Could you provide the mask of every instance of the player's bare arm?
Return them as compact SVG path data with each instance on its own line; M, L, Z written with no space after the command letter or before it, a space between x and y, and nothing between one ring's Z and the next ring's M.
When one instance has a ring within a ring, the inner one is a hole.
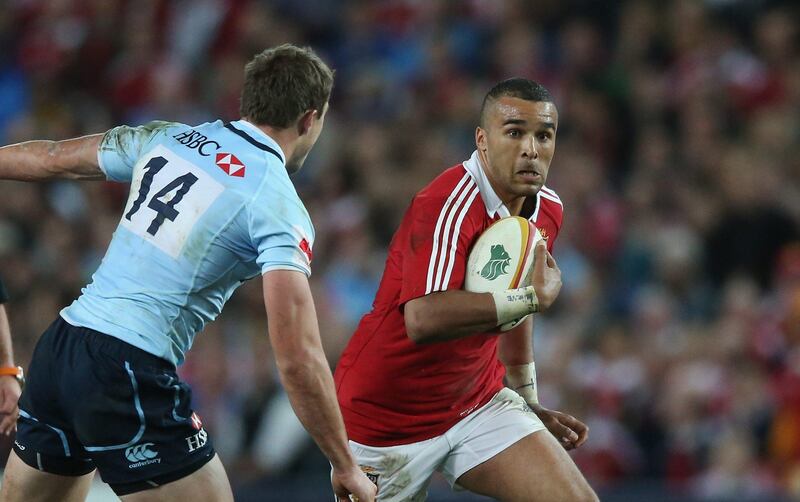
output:
M525 297L527 288L519 288L519 294L511 302L519 301L520 305L500 305L498 296L490 293L475 293L462 290L450 290L434 293L411 300L405 305L404 312L406 327L409 337L417 343L427 343L460 338L487 331L513 319L502 319L503 309L510 308L517 310L529 308L518 317L548 309L558 296L561 286L561 273L555 260L542 243L535 248L536 257L532 273L532 287L535 292L535 306L530 298ZM526 302L530 307L521 305Z
M0 376L0 434L7 435L16 430L16 422L18 414L18 401L21 394L21 385L14 374ZM0 367L6 369L15 369L10 328L6 311L4 306L0 303Z
M263 277L263 290L268 319L270 337L281 379L297 416L331 462L334 471L332 480L335 492L341 501L348 501L347 495L352 493L362 502L374 500L376 488L359 469L349 447L342 417L339 410L330 369L322 348L315 309L306 276L299 272L280 270L266 272Z
M23 181L44 181L52 179L99 180L105 180L105 175L100 169L97 156L99 146L105 134L96 134L62 141L35 140L6 146L0 148L0 179Z
M528 405L542 421L553 436L569 451L580 446L587 440L589 430L586 425L574 417L565 413L545 408L539 401L533 351L533 338L531 334L534 322L531 316L526 321L506 333L498 342L498 357L506 368L506 384L523 397Z

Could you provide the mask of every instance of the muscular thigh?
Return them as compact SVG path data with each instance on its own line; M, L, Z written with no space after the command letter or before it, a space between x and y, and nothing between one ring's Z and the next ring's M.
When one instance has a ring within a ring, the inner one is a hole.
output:
M459 485L475 493L489 496L504 502L526 502L597 501L596 496L570 457L547 430L541 430L523 438L487 461L469 470L458 478Z
M13 449L9 456L4 472L0 499L4 502L48 502L56 500L64 502L81 502L85 500L89 490L94 471L78 476L71 476L59 475L41 471L28 465L19 458Z

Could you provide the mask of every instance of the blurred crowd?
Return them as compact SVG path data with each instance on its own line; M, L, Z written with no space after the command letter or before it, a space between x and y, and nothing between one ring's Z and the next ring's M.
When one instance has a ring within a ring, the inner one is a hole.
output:
M655 480L661 488L701 498L734 497L738 500L800 494L800 11L796 3L761 0L558 1L429 0L0 0L0 145L38 138L61 139L159 119L196 123L236 118L244 65L255 53L284 41L313 46L338 72L326 129L296 183L317 227L312 282L323 335L332 366L377 288L389 240L413 194L444 169L470 157L482 96L497 81L512 76L530 77L549 87L559 109L558 146L547 183L565 202L565 220L553 253L563 272L564 288L554 310L536 320L535 351L543 404L572 413L590 425L590 441L573 455L593 485L601 489L638 480ZM276 380L258 280L238 290L218 320L201 333L181 372L194 389L194 402L235 482L303 468L309 444ZM13 298L9 306L18 363L27 364L36 339L63 307L74 299L101 260L127 196L127 185L59 182L41 185L0 182L0 272Z

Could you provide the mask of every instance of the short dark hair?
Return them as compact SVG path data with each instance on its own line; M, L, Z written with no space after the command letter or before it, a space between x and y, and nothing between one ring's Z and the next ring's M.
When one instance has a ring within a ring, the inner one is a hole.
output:
M484 98L481 108L480 122L483 126L486 110L489 104L502 97L513 97L536 102L545 102L554 103L553 98L547 89L539 83L525 78L515 77L500 82L491 88Z
M308 47L298 47L288 43L266 50L255 56L245 67L245 81L241 95L240 114L259 125L266 125L279 128L289 127L305 111L315 109L321 113L329 99L333 85L333 71Z

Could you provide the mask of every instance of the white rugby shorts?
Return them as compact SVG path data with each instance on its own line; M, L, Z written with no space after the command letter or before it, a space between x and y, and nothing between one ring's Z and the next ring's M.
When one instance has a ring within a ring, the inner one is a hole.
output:
M360 466L378 486L378 502L417 502L426 500L428 486L435 470L441 472L455 490L461 490L456 481L464 473L495 456L526 436L545 428L544 424L530 409L522 398L511 389L504 388L495 395L491 401L456 424L444 434L430 439L414 443L387 447L373 447L350 441L350 446Z

